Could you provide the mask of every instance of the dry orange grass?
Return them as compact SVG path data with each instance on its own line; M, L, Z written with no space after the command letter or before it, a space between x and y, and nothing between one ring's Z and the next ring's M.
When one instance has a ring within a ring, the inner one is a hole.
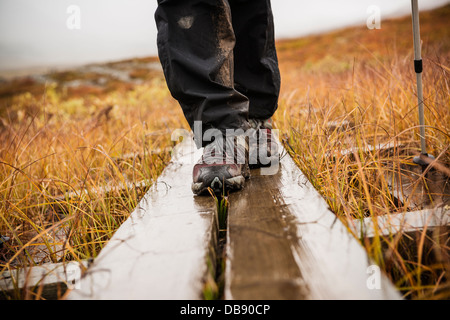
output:
M16 267L71 260L82 260L95 257L114 232L127 217L170 159L171 135L172 130L186 126L180 110L171 97L161 74L152 80L128 90L114 91L100 98L86 93L81 97L68 95L55 84L48 84L40 96L26 93L12 97L3 106L0 127L0 233L12 238L0 252L0 271Z
M2 86L0 93L0 233L12 238L0 252L0 271L52 261L80 260L95 257L117 228L128 216L140 198L170 159L170 134L174 128L188 128L179 107L170 95L161 74L154 74L141 85L132 85L111 81L105 91L93 86L65 89L58 85L58 81L76 79L77 73L59 73L55 84L49 83L44 87L25 80ZM327 34L277 42L282 78L282 89L279 109L275 116L276 126L281 129L283 141L299 166L327 200L332 210L348 224L365 217L407 211L410 203L398 204L389 192L385 172L395 172L402 164L411 163L411 156L419 151L416 89L412 62L413 58L411 20L382 21L382 29L351 28ZM450 297L448 274L448 235L422 233L418 242L404 237L361 239L371 256L393 279L407 298L446 298ZM421 15L423 46L427 139L429 150L443 167L450 165L449 110L450 37L448 26L450 11L450 6ZM391 142L394 146L390 153L356 152L344 157L341 151L355 146L360 147ZM146 75L139 69L134 69L131 78L140 78ZM437 253L441 259L428 260L430 252ZM19 292L16 298L23 298Z
M349 226L366 217L374 217L385 214L400 213L421 208L414 203L414 196L401 203L390 193L389 176L415 175L418 182L427 178L421 171L413 166L412 157L420 153L415 72L413 68L413 47L411 18L382 21L382 30L370 30L364 27L347 29L327 34L279 42L278 51L282 74L282 91L279 109L275 117L275 123L282 133L283 142L299 166L325 198L331 209ZM447 203L450 196L448 169L450 165L450 35L448 27L450 16L450 6L421 14L424 66L423 80L424 84L426 136L429 153L435 155L438 172L444 187L438 190L429 190L432 194L426 203L431 207ZM407 298L435 298L450 297L450 290L448 274L450 267L448 235L447 230L442 230L433 235L424 231L415 241L404 237L376 237L370 241L362 235L358 235L371 256L393 279ZM389 151L363 151L379 145L390 145ZM404 248L416 248L406 253Z

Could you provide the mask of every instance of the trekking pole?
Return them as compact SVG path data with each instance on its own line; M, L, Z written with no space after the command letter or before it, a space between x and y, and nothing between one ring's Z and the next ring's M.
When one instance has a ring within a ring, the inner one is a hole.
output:
M423 66L421 54L420 31L419 17L418 0L411 0L412 8L413 37L414 47L414 66L416 75L417 87L418 106L419 116L420 138L421 152L421 156L414 157L413 162L422 166L425 167L427 166L429 162L424 161L423 157L429 157L430 159L434 159L433 156L428 154L426 150L425 129L424 111L423 94L422 76Z

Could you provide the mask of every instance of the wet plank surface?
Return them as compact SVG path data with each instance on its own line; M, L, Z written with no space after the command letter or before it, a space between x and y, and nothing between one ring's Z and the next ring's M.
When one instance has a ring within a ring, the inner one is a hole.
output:
M356 235L362 235L371 238L378 234L384 236L393 235L400 232L404 233L437 227L450 225L450 209L443 207L421 210L402 213L379 216L375 219L369 217L362 220L364 221L355 220L352 227Z
M71 261L73 262L61 263L51 263L29 268L23 268L4 272L0 274L0 299L14 297L16 291L23 292L24 288L37 291L42 287L41 296L47 299L58 299L57 290L59 286L64 289L73 286L79 278L82 272L81 270L87 267L88 263L86 261L78 262Z
M369 289L368 279L371 274L371 263L364 249L328 208L326 203L291 159L289 155L285 155L281 161L279 171L274 175L259 175L257 170L252 171L252 176L247 182L244 190L230 195L230 205L228 223L227 259L225 281L225 299L399 299L400 297L393 285L382 274L379 280L381 289Z
M70 292L69 299L201 299L205 275L208 271L206 261L216 238L215 207L212 197L194 197L190 189L192 178L192 166L199 155L192 141L188 140L178 146L178 155L174 158L139 204L130 217L119 229L100 253L79 284L79 289Z
M399 295L392 285L383 275L380 279L381 289L369 289L367 284L371 264L364 249L327 207L325 202L287 154L282 160L277 174L261 175L258 170L254 171L244 190L230 195L226 256L225 285L225 299L399 299ZM166 169L129 218L119 229L94 262L78 285L69 295L69 299L201 299L204 282L208 271L207 260L212 257L217 238L217 229L215 217L215 205L211 197L194 197L189 187L192 176L192 166L201 154L190 141L179 146L179 154Z
M247 180L244 190L230 196L230 206L228 220L228 236L226 282L226 299L302 299L307 298L308 294L304 289L305 285L292 250L291 238L296 236L295 222L278 189L279 176L262 176L256 173L260 170L252 170L250 180Z

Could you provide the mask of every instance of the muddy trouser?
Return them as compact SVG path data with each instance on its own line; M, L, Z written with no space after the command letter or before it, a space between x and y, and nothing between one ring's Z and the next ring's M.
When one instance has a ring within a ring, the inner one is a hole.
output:
M271 117L277 108L280 85L280 76L274 40L273 17L269 0L159 0L155 16L158 32L157 42L159 55L168 87L172 95L180 104L187 121L194 131L194 121L201 121L203 132L211 128L216 128L225 133L225 129L248 129L248 118L266 119ZM207 142L196 141L198 146Z

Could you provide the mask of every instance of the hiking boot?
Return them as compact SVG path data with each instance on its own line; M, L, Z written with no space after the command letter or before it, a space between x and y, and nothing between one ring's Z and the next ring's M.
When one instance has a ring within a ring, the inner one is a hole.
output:
M278 149L278 144L272 140L272 122L271 118L265 120L255 119L250 119L249 122L251 127L252 133L249 140L249 165L251 169L257 168L268 167L274 164L279 164L280 155Z
M217 194L221 194L226 192L239 190L244 187L245 181L249 176L248 159L248 145L244 136L234 136L226 139L217 139L210 143L204 148L202 157L193 168L193 182L191 188L194 194L198 195L207 193L209 187ZM226 142L224 147L224 140Z

